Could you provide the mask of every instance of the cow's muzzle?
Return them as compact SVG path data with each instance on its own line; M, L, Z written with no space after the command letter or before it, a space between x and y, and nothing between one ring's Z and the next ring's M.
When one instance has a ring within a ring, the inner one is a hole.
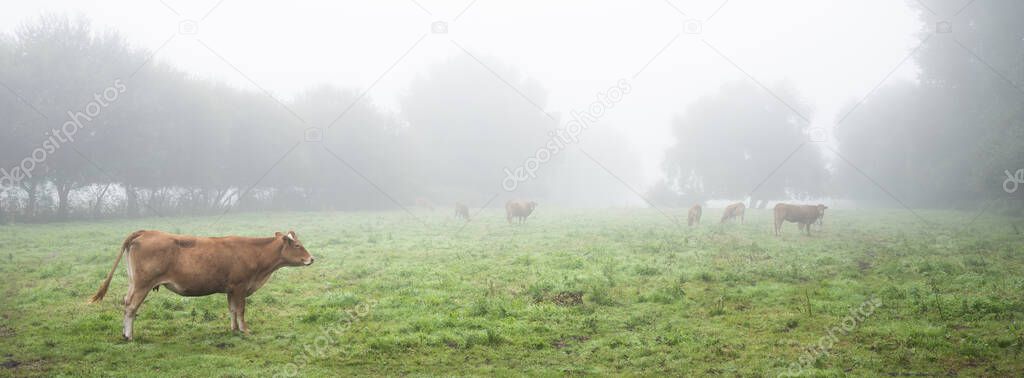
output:
M311 257L309 260L304 263L304 265L308 266L313 264L314 260L315 259Z

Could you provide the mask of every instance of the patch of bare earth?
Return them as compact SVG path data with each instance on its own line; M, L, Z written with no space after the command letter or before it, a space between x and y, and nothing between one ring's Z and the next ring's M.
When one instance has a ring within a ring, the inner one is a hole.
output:
M582 292L575 291L571 292L560 292L553 298L553 302L557 305L564 306L573 306L580 305L584 302L582 300L583 294Z

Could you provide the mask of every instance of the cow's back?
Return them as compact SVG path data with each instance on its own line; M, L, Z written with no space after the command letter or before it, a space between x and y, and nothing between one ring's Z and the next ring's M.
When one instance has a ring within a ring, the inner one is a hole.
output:
M813 221L817 218L817 207L810 205L803 205L781 204L782 203L775 205L775 217L792 222L809 223Z
M506 210L510 215L515 216L522 216L526 215L526 208L525 204L519 201L509 201L506 205Z
M175 239L178 235L171 234L160 231L145 231L130 242L128 248L128 257L131 264L130 269L137 271L141 269L151 274L162 274L179 264L180 255L178 252L179 246Z
M743 213L744 206L743 203L736 203L734 204L728 205L725 209L723 213L723 219L737 216Z
M152 277L160 283L166 282L169 289L181 295L190 296L207 295L224 291L229 281L242 279L249 275L255 264L245 253L245 246L228 238L213 238L179 235L156 231L149 231L133 241L129 254L132 267L140 277Z

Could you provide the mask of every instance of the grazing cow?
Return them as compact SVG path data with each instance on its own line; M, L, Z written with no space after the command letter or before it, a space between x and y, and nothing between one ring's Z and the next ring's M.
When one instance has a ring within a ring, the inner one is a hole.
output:
M526 219L536 207L537 203L532 201L528 202L524 201L508 201L505 206L507 221L511 224L515 217L520 223L524 223Z
M828 207L822 204L814 205L796 205L779 203L774 208L774 235L781 235L781 225L786 221L798 223L798 227L801 231L806 230L807 234L810 235L810 229L812 224L823 218L824 212Z
M702 208L699 204L695 204L694 206L689 209L688 216L688 226L692 226L695 224L700 225L700 219L702 215Z
M745 206L743 202L738 202L727 206L724 210L720 223L724 223L729 220L734 218L739 217L741 224L744 222L745 214Z
M434 211L434 207L433 203L429 200L423 197L418 197L415 201L416 206L419 207L425 208L431 211Z
M155 291L161 285L173 292L183 296L203 296L219 293L226 293L228 297L232 331L250 332L245 320L246 297L252 294L267 282L274 271L284 266L309 266L314 260L292 230L285 234L278 232L274 237L260 238L236 237L201 237L178 235L157 231L140 230L133 233L125 240L111 270L89 303L97 302L103 299L122 256L126 259L128 282L128 291L124 299L125 309L123 327L123 337L128 340L133 339L133 324L138 308L151 290Z
M455 203L455 214L456 218L460 218L466 221L470 221L469 209L465 204L459 203Z

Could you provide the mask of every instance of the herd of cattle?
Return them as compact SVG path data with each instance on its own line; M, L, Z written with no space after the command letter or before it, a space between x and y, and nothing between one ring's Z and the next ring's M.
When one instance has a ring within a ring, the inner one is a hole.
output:
M800 205L780 203L774 207L774 235L781 235L781 228L784 222L790 222L797 223L799 231L805 231L809 236L812 224L821 224L824 216L824 212L828 207L822 204L814 205ZM537 206L537 202L517 201L508 201L505 206L507 222L511 223L516 219L520 224L524 222ZM727 206L723 212L720 223L738 218L741 224L744 222L746 206L741 201ZM687 222L688 226L699 225L703 210L698 203L689 209ZM460 202L455 204L455 217L470 221L468 207Z
M829 208L824 204L812 205L799 205L780 203L774 207L774 233L776 236L781 235L781 228L784 222L790 222L797 223L799 231L806 231L809 236L812 224L816 224L821 225L824 217L824 211ZM732 219L739 218L742 224L744 220L746 206L741 201L727 206L723 212L720 223L724 223ZM689 209L688 216L688 226L699 225L702 213L702 207L699 205L695 205Z
M250 332L245 320L246 298L265 284L275 270L288 266L309 266L315 261L305 248L294 231L283 233L277 232L273 237L259 238L230 236L226 237L200 237L172 234L159 231L140 230L133 233L125 239L110 271L96 293L91 298L90 303L103 300L122 256L126 261L128 291L124 298L123 337L130 341L133 337L133 325L138 309L148 294L161 286L181 296L204 296L219 293L227 294L232 331ZM810 225L822 221L826 205L803 205L779 204L774 207L774 233L779 236L781 227L785 221L798 223L800 230L810 234ZM505 206L507 221L523 223L532 213L538 204L532 201L508 201ZM726 206L721 219L722 223L737 218L743 223L746 207L742 202ZM701 205L694 205L688 212L689 226L699 225L702 212ZM469 221L469 207L458 202L455 207L455 216Z
M781 228L784 222L790 222L797 223L799 231L805 231L810 235L812 224L821 224L824 216L824 212L828 207L822 204L814 205L800 205L780 203L774 207L774 235L781 235ZM523 224L537 206L537 202L530 201L512 200L505 203L506 219L510 224L516 221ZM741 224L745 221L746 205L740 201L729 205L724 209L720 223L738 218ZM699 225L702 214L702 207L698 204L689 209L687 222L688 226ZM469 207L458 201L455 205L455 217L466 221L470 221ZM433 205L423 199L417 199L417 205L433 210Z

